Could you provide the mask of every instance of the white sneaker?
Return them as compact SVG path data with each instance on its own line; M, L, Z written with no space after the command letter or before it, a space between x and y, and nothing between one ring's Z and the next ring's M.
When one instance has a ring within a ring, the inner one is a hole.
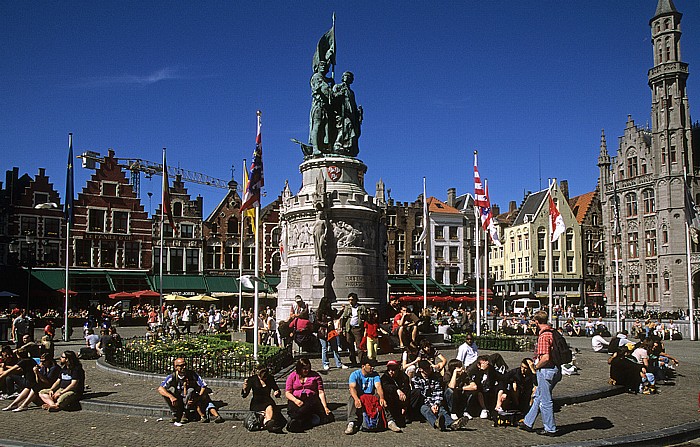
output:
M354 422L349 422L344 432L346 435L350 435L354 434Z
M325 370L329 370L330 368L330 366L328 365L323 365L323 369Z
M480 418L483 419L487 419L489 418L489 414L488 410L484 409L483 409L480 414Z
M400 427L395 423L396 422L392 420L388 422L387 427L393 432L397 433L401 433L402 431Z
M347 365L343 364L341 365L341 369L348 369L349 367Z
M457 420L458 418L457 414L453 414L455 413L451 414L450 413L450 417L454 420Z
M470 420L474 419L473 418L466 410L463 415L465 417L469 419Z

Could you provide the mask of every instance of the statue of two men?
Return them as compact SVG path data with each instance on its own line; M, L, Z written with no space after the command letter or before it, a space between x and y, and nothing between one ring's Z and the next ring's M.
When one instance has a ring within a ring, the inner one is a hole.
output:
M342 82L336 85L332 77L328 77L329 66L326 61L322 60L315 66L315 71L311 78L310 83L312 94L312 102L310 114L310 128L309 143L312 148L312 156L319 156L325 154L331 154L346 155L355 157L359 153L358 140L361 133L361 128L363 109L357 106L354 93L350 87L354 80L354 75L350 72L343 73Z

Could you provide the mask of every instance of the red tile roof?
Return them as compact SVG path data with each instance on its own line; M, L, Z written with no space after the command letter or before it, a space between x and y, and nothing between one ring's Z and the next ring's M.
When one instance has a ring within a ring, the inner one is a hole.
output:
M597 191L592 191L569 199L569 204L575 216L578 223L582 224L594 198L596 197Z
M460 211L455 208L450 206L434 197L429 197L427 201L428 205L428 209L430 213L456 214L461 214Z

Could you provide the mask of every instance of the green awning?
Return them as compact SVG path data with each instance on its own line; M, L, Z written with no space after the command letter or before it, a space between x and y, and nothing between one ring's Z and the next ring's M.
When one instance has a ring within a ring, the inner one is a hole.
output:
M113 272L111 271L107 273L107 277L114 291L118 292L125 291L130 292L144 290L152 290L152 285L146 272Z
M207 287L209 293L216 292L223 292L238 293L238 282L236 278L231 276L204 276Z
M32 277L41 282L48 288L54 290L58 290L65 287L65 270L41 270L33 269L32 272Z
M203 276L199 275L163 275L163 292L190 292L203 293L207 292L207 286ZM155 291L160 289L160 279L159 275L154 275L152 279Z

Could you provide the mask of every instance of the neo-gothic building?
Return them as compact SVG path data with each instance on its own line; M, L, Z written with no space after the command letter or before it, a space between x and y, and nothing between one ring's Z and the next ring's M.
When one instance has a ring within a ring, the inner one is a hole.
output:
M599 159L599 187L603 216L605 247L607 257L605 288L609 307L615 304L615 253L619 258L620 304L639 307L646 303L651 310L669 311L688 308L685 216L684 211L684 171L687 171L693 192L699 192L700 168L697 152L700 139L700 126L692 124L686 86L689 65L681 60L680 42L682 14L678 12L671 0L659 0L656 11L650 22L653 57L653 66L648 72L648 84L652 92L651 111L651 128L638 127L629 115L623 134L619 139L616 157L609 155L604 132L601 138ZM694 245L692 267L696 301L699 290L700 253ZM618 197L620 222L618 234L614 234L614 195Z

